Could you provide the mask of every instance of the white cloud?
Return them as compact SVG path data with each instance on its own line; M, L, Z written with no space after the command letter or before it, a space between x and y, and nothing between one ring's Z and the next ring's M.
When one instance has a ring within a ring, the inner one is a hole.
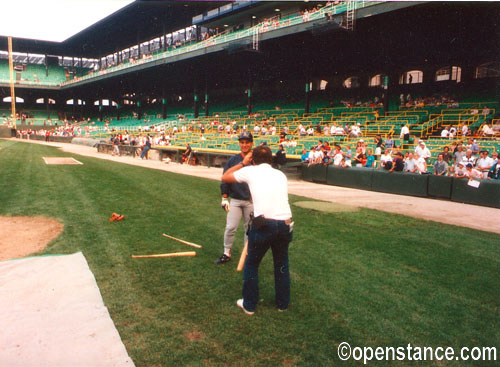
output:
M17 0L15 1L3 1L1 6L2 14L2 19L0 23L0 35L21 38L61 42L134 1L132 0Z

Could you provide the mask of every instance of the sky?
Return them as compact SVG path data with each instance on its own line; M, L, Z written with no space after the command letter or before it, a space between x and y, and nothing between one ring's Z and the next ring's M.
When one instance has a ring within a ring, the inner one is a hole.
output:
M0 23L0 36L9 36L17 38L24 38L57 42L61 42L134 1L135 0L17 0L13 1L2 1L2 19Z

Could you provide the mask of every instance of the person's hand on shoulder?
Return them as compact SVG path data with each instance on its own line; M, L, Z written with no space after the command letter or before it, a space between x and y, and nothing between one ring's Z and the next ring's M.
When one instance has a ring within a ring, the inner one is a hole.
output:
M243 159L242 164L245 166L247 166L251 164L252 162L252 152L249 152Z

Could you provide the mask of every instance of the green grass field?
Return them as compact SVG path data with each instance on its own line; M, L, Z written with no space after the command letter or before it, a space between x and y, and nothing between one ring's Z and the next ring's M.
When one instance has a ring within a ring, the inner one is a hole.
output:
M60 219L65 225L63 234L50 244L43 254L70 254L82 250L95 276L106 305L128 351L137 366L306 366L363 365L356 361L340 362L336 347L343 341L353 346L429 346L474 347L499 346L500 258L498 235L365 209L355 212L324 213L292 205L295 224L294 238L290 248L290 264L292 283L292 302L287 313L277 313L274 307L274 284L270 252L265 258L260 269L261 301L254 317L246 316L234 303L241 295L242 274L235 271L237 260L219 267L212 263L221 253L226 214L220 207L219 182L73 155L85 165L65 166L46 166L41 156L71 156L51 147L0 139L0 215L42 215ZM131 259L131 254L150 254L194 250L164 237L162 232L203 245L196 257L161 259ZM473 366L478 362L432 361L420 365ZM111 212L126 214L123 222L109 223ZM374 362L378 365L414 365L414 362ZM232 258L238 260L242 245L236 244ZM290 196L291 203L308 199ZM241 229L236 236L243 242Z

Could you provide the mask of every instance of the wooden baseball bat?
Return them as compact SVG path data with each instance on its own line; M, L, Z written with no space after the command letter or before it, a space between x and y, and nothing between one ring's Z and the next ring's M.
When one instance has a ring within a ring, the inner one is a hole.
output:
M202 246L194 243L182 240L172 236L168 235L164 233L163 232L163 236L167 237L182 243L196 248L202 248Z
M237 271L241 271L243 270L247 254L248 240L247 240L244 245L243 251L242 251L239 262L237 267Z
M196 252L192 251L188 252L184 252L170 253L161 254L145 255L132 255L132 258L151 258L170 257L175 257L192 256L196 256Z

